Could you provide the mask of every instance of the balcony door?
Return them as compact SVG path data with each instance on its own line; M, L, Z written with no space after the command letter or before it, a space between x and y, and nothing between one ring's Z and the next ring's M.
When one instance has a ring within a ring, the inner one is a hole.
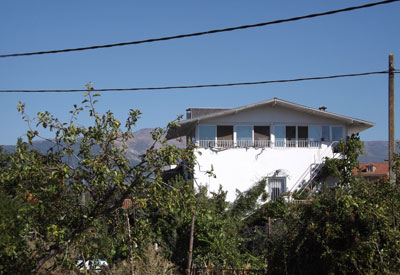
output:
M254 142L256 147L269 147L270 135L270 127L268 126L254 126Z
M286 126L286 146L289 147L296 147L296 126Z
M229 125L225 125L223 126L217 126L217 143L218 147L233 147L233 126Z

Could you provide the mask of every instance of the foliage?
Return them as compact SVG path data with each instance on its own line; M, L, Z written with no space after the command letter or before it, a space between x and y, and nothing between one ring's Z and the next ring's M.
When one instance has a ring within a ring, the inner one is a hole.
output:
M28 144L32 144L34 138L41 138L39 131L33 128L33 124L54 133L54 138L47 140L53 143L53 147L44 155L32 149L19 139L14 153L9 155L1 154L0 193L16 204L24 204L22 208L16 206L10 209L11 214L5 212L0 215L13 215L19 239L12 244L3 240L0 246L7 246L0 260L4 269L11 273L34 272L50 272L60 266L66 269L74 269L78 259L105 259L110 262L114 259L124 257L132 244L126 243L125 219L120 219L122 201L127 198L131 199L137 209L144 209L150 205L162 209L168 209L179 206L179 195L182 190L176 190L163 184L162 173L165 166L183 161L190 165L194 159L190 148L181 149L168 145L164 137L165 129L157 128L152 133L154 143L141 158L141 162L133 167L126 156L127 142L133 137L132 130L140 116L139 110L131 110L123 128L110 110L102 115L96 112L95 107L97 94L91 95L92 89L90 85L81 106L74 105L69 122L62 122L48 112L39 112L33 120L29 119L25 113L25 105L19 102L18 109L30 127L27 133ZM134 251L137 258L146 247L152 236L147 233L149 222L143 214L140 220L134 219L133 239L138 248ZM87 128L77 124L78 115L83 111L88 111L93 124ZM13 255L26 264L22 265L13 264ZM10 238L16 237L9 232L3 236ZM172 122L167 128L177 125ZM6 218L11 222L13 218ZM31 250L27 249L29 243Z
M342 159L328 161L327 171L338 177L340 183L336 188L323 189L319 194L315 194L309 202L291 210L282 215L283 226L280 228L282 233L267 240L266 256L268 261L268 274L397 274L400 269L400 230L398 221L400 217L399 209L400 204L398 188L384 181L367 181L348 172L358 165L357 157L362 148L357 136L348 139L348 144L339 143L338 148L342 153Z
M352 170L355 168L359 168L359 164L358 159L359 155L363 154L362 150L364 146L360 139L358 134L354 135L354 134L350 137L348 137L346 141L341 140L336 146L336 152L340 154L340 158L330 158L326 159L325 165L321 170L318 178L323 181L330 177L337 177L338 181L337 182L339 186L343 186L356 183L356 179L353 175Z
M163 257L162 254L161 248L156 248L150 244L145 250L143 254L141 259L138 259L135 263L135 270L136 274L145 275L151 275L155 274L166 275L173 275L177 274L177 270L173 263L172 263ZM121 275L130 274L130 269L129 265L126 261L122 261L116 265L111 269L111 274Z

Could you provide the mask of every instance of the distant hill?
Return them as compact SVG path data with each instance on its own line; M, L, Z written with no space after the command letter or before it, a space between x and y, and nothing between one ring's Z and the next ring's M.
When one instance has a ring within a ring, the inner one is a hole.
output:
M147 128L143 129L137 131L133 133L134 137L132 140L128 141L128 145L127 156L131 161L133 163L139 163L139 156L145 153L147 149L151 147L153 143L153 140L151 134L152 129ZM42 153L46 153L52 145L54 144L50 142L45 140L39 140L37 141L33 141L33 148L41 152ZM186 146L184 138L181 142L175 139L168 141L168 144L176 146L182 148ZM1 145L6 152L13 152L15 145ZM158 147L159 145L155 146Z
M386 141L364 141L364 148L365 156L360 156L358 160L362 163L371 162L383 162L388 160L388 142ZM396 152L400 154L400 151L398 147L396 147Z
M145 152L153 143L152 139L151 134L152 129L146 128L134 132L134 138L128 142L128 150L127 155L130 160L134 163L139 162L139 156ZM364 143L365 147L364 148L365 156L360 156L358 160L362 163L371 162L382 162L388 159L388 141L365 141ZM41 140L43 141L33 141L33 147L43 153L44 153L49 149L52 144L50 142ZM182 148L186 146L184 138L182 141L175 139L168 142L168 144L175 145L178 147ZM5 151L12 152L15 146L11 145L2 145ZM396 152L400 152L398 147Z

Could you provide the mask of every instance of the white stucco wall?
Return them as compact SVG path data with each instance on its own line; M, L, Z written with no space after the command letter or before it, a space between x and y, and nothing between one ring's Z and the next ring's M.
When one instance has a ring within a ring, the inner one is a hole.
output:
M325 144L318 148L240 148L220 149L198 148L196 154L198 165L195 166L195 178L198 184L207 185L210 191L217 191L221 183L224 190L228 192L227 199L232 202L236 197L236 190L245 191L262 178L271 176L278 170L280 170L280 176L286 176L286 187L288 191L295 185L297 181L312 163L320 163L325 156L332 157L332 149ZM213 167L215 178L205 173Z

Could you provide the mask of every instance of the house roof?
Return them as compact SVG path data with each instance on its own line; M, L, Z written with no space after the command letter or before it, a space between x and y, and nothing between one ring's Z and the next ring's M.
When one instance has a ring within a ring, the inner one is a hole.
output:
M375 125L375 123L346 116L341 115L310 107L294 103L280 99L275 97L271 99L235 108L227 109L197 117L189 119L184 120L178 123L180 127L169 130L167 134L167 139L170 139L178 137L183 136L197 124L205 120L229 115L236 114L243 111L265 106L280 106L294 110L307 113L318 116L327 118L334 119L341 121L346 124L357 124L364 130L369 128Z
M353 174L357 174L361 175L365 177L383 177L388 176L389 170L389 163L387 162L381 162L379 163L360 163L359 166L360 170L354 169L353 170ZM373 167L372 168L372 172L368 172L367 168L369 166Z
M229 110L231 108L189 108L185 111L187 111L187 119L191 119L201 117L212 114L220 112Z

